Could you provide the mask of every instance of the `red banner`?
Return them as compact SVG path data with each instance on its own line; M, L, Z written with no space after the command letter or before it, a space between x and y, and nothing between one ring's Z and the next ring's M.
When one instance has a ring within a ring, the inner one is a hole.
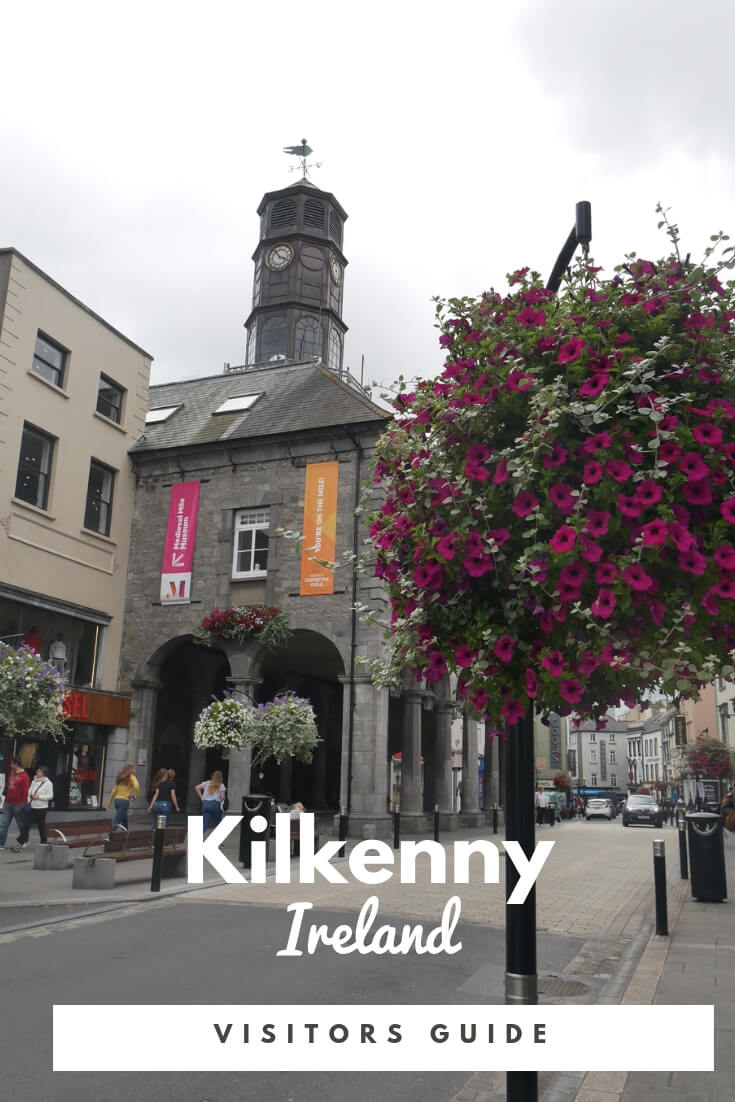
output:
M191 583L200 487L200 481L174 484L171 489L168 523L165 541L161 574L160 600L162 604L187 603L191 601Z

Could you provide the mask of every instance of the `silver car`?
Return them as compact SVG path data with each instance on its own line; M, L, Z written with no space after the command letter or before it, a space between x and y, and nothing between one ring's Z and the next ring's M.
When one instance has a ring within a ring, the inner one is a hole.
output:
M614 813L611 800L603 798L593 798L588 800L585 810L585 816L587 820L594 818L604 818L610 820L614 819Z

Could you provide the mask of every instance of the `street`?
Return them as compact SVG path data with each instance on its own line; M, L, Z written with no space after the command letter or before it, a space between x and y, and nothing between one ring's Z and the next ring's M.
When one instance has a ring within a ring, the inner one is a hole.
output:
M348 1102L352 1099L446 1102L460 1092L470 1073L388 1075L377 1072L349 1075L282 1072L269 1074L177 1073L176 1048L162 1041L159 1073L51 1073L51 1007L53 1003L108 1004L109 1027L119 1039L123 1062L135 1063L136 1023L126 1004L346 1003L502 1003L505 952L503 884L454 885L448 875L448 883L405 885L393 880L373 890L360 883L345 885L223 885L109 912L0 936L0 961L6 994L3 1036L4 1094L21 1102L50 1097L87 1102L132 1096L142 1102L174 1098L189 1102L268 1102ZM622 971L630 973L652 924L652 839L665 837L670 884L679 876L675 830L624 829L620 821L571 822L538 829L536 838L557 842L537 884L537 910L540 1001L594 1003L604 998ZM308 919L330 925L350 921L370 894L378 894L382 921L406 922L407 916L433 927L450 895L462 897L462 917L456 933L464 948L454 956L339 956L325 946L302 958L275 956L286 945L290 923L286 905L306 898L315 904Z

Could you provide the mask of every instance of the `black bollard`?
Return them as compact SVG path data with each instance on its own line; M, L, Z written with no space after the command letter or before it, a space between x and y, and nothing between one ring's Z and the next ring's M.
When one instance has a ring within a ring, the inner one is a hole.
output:
M155 893L160 891L163 858L166 821L166 815L161 815L156 817L156 825L154 831L153 861L150 891Z
M435 803L434 808L434 841L439 842L440 838L440 830L439 809L439 805Z
M686 833L686 823L683 816L677 816L677 822L679 846L680 868L680 878L685 880L689 878Z
M400 810L394 810L393 815L394 838L393 847L395 850L399 849L400 843Z
M665 844L663 840L653 840L653 849L655 901L656 925L656 934L662 936L668 936L667 896L666 885Z
M498 831L498 805L494 803L492 811L492 822L493 834L497 835Z
M345 841L347 836L347 817L346 808L342 807L340 810L339 825L339 841Z

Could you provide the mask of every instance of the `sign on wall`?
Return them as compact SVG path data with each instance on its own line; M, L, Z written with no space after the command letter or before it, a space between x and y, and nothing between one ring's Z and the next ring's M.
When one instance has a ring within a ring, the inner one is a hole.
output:
M172 484L171 491L167 531L165 539L161 575L160 599L162 605L191 602L191 584L200 488L200 481Z
M323 563L335 561L338 476L339 463L335 461L308 464L306 468L304 514L303 522L304 544L301 560L300 595L329 594L334 593L334 571Z
M679 714L674 716L675 734L675 746L687 746L686 716Z
M562 765L561 721L560 716L555 713L551 713L549 717L549 738L551 769L560 769Z

